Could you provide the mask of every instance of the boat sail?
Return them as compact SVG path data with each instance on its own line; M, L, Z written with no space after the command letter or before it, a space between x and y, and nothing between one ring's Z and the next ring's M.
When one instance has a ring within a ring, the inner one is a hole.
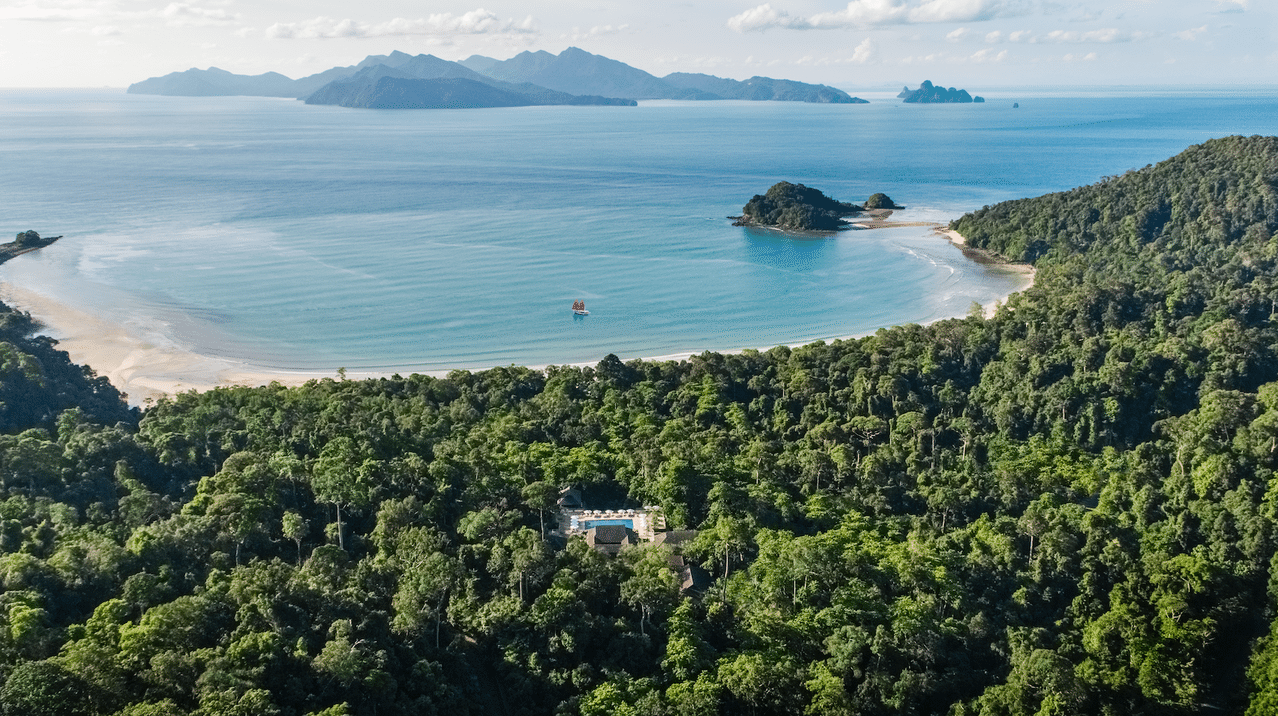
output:
M573 304L572 309L574 314L582 316L589 315L589 311L586 309L584 300L576 300Z

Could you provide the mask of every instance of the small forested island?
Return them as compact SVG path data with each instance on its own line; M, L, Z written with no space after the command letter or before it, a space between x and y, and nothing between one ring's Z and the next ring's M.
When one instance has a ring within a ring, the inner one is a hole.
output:
M735 218L734 225L771 227L792 231L835 231L849 224L842 218L862 211L862 207L827 197L822 191L799 184L783 181L775 184L762 195L756 195L743 207L741 216Z
M880 193L873 194L864 206L838 201L827 196L821 191L804 185L783 181L773 185L764 195L756 195L742 208L742 215L733 218L735 226L755 226L775 228L787 231L836 231L846 227L851 223L842 218L870 210L900 209L887 195ZM875 215L883 216L885 212L880 211Z
M63 236L41 237L39 233L33 230L18 232L14 241L0 245L0 264L14 257L49 245L62 238Z
M907 85L897 97L902 98L905 103L984 103L985 99L980 96L972 96L965 90L935 86L930 81L924 80L918 90L910 90Z
M1073 190L988 206L951 223L973 246L1037 267L1037 282L993 313L885 329L864 338L670 361L604 359L593 367L499 368L478 372L219 389L167 398L144 410L130 409L107 381L72 363L24 314L0 305L0 703L3 714L401 716L422 714L695 715L1274 714L1278 693L1278 137L1227 137L1192 147L1172 159Z
M874 210L887 209L891 210L904 208L894 203L888 195L880 192L871 195L863 205L863 210Z

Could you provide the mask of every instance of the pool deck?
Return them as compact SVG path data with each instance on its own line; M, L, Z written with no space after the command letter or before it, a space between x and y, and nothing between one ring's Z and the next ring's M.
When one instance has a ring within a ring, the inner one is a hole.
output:
M659 507L647 506L640 509L603 510L571 509L562 509L559 513L559 518L556 532L568 536L584 534L586 530L585 523L589 521L602 520L630 520L636 533L641 540L650 541L654 539L656 533L665 530L665 519Z

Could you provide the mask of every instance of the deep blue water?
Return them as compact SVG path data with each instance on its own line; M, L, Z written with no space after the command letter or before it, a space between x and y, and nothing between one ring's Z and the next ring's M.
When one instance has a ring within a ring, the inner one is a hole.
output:
M562 107L437 111L350 110L276 99L146 97L107 91L14 91L0 92L0 230L65 234L63 241L0 267L0 279L195 350L273 369L417 370L593 361L612 351L625 359L708 349L729 350L868 333L880 327L964 314L973 301L987 304L1017 286L1017 277L973 263L925 229L904 228L802 238L735 227L725 218L781 178L813 185L840 199L858 202L881 190L910 208L893 218L944 222L989 203L1072 188L1170 157L1191 144L1228 134L1278 134L1278 97L1201 94L989 97L987 105L907 106L885 97L868 105L652 102L636 107ZM590 317L572 317L571 302L586 299Z

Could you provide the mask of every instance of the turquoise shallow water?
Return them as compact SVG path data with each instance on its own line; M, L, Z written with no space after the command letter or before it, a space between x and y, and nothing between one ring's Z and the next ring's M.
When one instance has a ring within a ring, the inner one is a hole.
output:
M796 237L730 226L745 200L781 179L803 182L853 202L882 190L910 208L893 218L944 222L987 203L1065 189L1158 161L1212 136L1278 132L1278 99L1264 95L1200 94L1068 97L991 98L984 106L905 106L886 98L868 105L821 106L792 103L643 103L639 108L561 107L409 112L352 110L261 98L164 98L99 91L0 91L0 228L66 235L56 245L0 266L0 279L121 324L137 326L189 350L273 369L421 370L595 361L609 352L628 358L795 343L870 332L880 327L964 314L972 302L988 303L1016 288L1018 277L967 261L957 249L920 228L843 232L833 237ZM576 319L568 309L575 298L585 299L592 315Z

